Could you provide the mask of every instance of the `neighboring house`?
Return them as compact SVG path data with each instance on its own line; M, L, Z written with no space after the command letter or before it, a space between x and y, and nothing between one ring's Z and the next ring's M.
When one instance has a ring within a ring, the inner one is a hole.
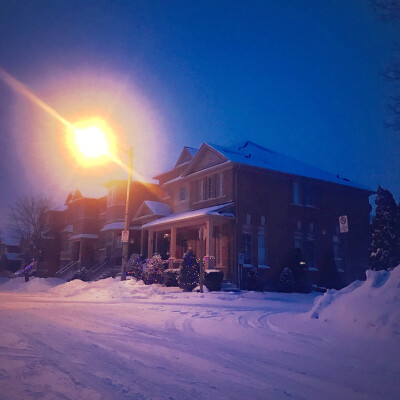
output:
M21 254L20 246L13 244L0 243L0 270L5 270L14 272L20 269L23 264L23 258Z
M64 211L48 211L46 215L49 228L47 248L40 261L42 275L53 276L57 270L61 270L72 265L75 270L83 268L92 269L105 263L110 270L116 270L121 268L122 258L122 251L121 234L124 226L127 180L113 180L104 184L108 191L107 195L99 198L84 197L78 189L68 195ZM130 220L145 200L159 200L161 196L161 190L157 184L132 181L130 188ZM141 231L131 225L130 232L129 255L133 252L140 252ZM50 264L56 268L50 268Z
M198 257L205 257L206 268L217 268L223 271L226 278L239 284L240 269L254 266L262 270L266 279L277 280L281 271L293 258L296 252L301 255L311 278L315 280L325 253L329 250L333 251L337 268L345 283L359 277L368 264L369 226L369 197L374 191L333 174L328 173L248 141L239 146L223 147L203 143L199 150L185 147L173 169L156 176L164 193L162 201L152 208L145 204L137 211L132 224L142 227L141 250L150 257L155 251L172 259L181 258L188 248L193 249ZM339 233L339 216L348 216L349 233Z

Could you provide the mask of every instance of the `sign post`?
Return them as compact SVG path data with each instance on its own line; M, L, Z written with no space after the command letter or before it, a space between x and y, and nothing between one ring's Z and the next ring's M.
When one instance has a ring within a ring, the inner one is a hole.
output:
M349 232L349 228L348 219L347 215L344 215L339 217L339 221L340 233L345 233Z
M129 231L127 231L123 230L121 236L121 241L122 243L126 243L129 242Z

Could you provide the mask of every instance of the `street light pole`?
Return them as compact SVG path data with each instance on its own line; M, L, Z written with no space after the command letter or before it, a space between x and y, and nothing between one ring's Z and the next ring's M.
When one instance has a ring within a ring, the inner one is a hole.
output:
M123 241L122 257L121 274L121 281L126 280L126 272L129 255L129 228L130 222L129 218L130 204L130 186L132 178L132 173L133 153L133 149L131 146L128 153L129 155L129 174L127 184L126 203L125 210L124 227L124 231L128 233L127 240Z

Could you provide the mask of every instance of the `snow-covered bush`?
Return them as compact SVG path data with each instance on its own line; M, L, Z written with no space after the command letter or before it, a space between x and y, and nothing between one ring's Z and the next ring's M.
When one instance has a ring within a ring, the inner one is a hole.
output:
M221 289L223 278L223 272L219 270L213 269L211 270L205 270L204 279L204 284L210 292L211 291L220 291Z
M247 268L243 270L243 282L244 288L245 290L254 291L262 291L263 289L263 280L258 273L258 271L257 267L253 267L251 268Z
M185 291L192 291L196 287L199 280L199 265L195 254L191 249L184 254L182 265L180 269L179 274L178 281L180 289L181 287Z
M164 286L171 287L177 287L179 286L178 281L179 269L165 269L164 272Z
M295 288L295 282L291 268L285 267L282 272L279 279L278 287L279 291L289 293L293 292Z
M143 275L142 279L146 285L157 283L162 284L164 280L164 270L166 267L162 261L161 256L156 253L148 262L147 267Z

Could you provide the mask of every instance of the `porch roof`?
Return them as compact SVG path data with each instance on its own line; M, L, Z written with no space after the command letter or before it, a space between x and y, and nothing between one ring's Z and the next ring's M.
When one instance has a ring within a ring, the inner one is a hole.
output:
M116 222L112 222L105 225L103 227L100 231L101 232L112 230L116 230L121 231L124 229L124 221L114 221ZM138 229L135 227L131 224L129 228L129 230Z
M143 225L143 228L148 228L180 221L187 220L203 216L210 215L219 215L229 217L233 217L232 213L224 214L222 213L223 209L228 207L234 204L234 202L230 202L228 203L222 204L205 208L179 213L174 213L162 218L160 218L154 221L149 222Z
M72 224L69 224L65 226L61 231L61 233L71 233L73 232L73 228Z
M71 236L70 240L79 239L98 239L98 235L96 234L89 234L81 233L83 234L78 234Z

